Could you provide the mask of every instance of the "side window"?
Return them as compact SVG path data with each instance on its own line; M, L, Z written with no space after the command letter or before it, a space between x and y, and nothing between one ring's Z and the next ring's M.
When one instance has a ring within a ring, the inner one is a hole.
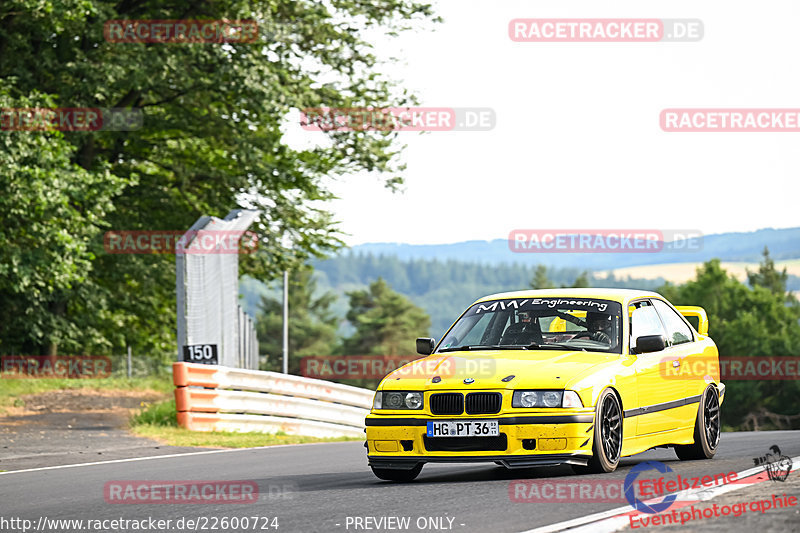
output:
M635 347L636 339L641 336L658 335L667 336L659 317L655 309L652 305L643 305L634 309L631 318L631 347Z
M667 337L672 345L680 344L692 341L692 334L689 327L674 310L661 300L654 299L653 303L664 323L667 329Z

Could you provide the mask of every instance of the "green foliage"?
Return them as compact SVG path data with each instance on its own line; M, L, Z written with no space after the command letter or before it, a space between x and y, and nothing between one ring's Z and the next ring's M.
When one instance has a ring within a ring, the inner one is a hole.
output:
M368 290L359 290L348 293L350 300L350 309L347 314L347 318L355 328L355 333L343 341L343 352L347 355L406 355L415 353L415 338L427 336L430 326L430 318L423 310L412 303L404 296L392 290L384 279L380 278L369 285Z
M77 350L80 345L103 345L103 333L91 323L80 325L64 317L67 294L74 293L79 301L86 295L77 289L87 282L87 275L96 256L90 241L100 231L104 218L113 211L112 198L122 190L122 181L109 173L107 164L90 173L74 163L76 149L60 132L33 134L27 132L2 131L0 137L0 233L3 245L0 251L0 318L0 353L49 353L54 345L61 344L68 350ZM53 99L42 95L9 97L9 87L0 87L0 107L27 107L52 105Z
M658 291L676 305L698 305L705 308L709 316L709 333L719 348L720 357L800 356L800 306L787 298L786 293L770 282L770 289L756 282L749 288L728 275L721 267L719 260L711 260L699 268L695 279L681 286L666 285ZM800 413L800 384L794 381L729 381L723 411L723 421L730 427L740 426L748 414L764 410L775 413L788 415ZM760 280L774 280L780 277L774 270L767 253L759 269Z
M143 410L131 417L130 424L132 426L150 425L154 426L177 427L177 414L175 401L174 398L167 401L150 404L146 404Z
M785 267L780 273L776 270L774 262L770 256L768 248L766 246L763 252L763 259L757 271L753 272L746 268L748 283L753 287L759 286L767 289L775 294L786 295L790 302L794 299L793 295L786 292L789 278Z
M546 266L541 264L536 267L536 270L532 281L531 282L531 289L545 289L554 288L554 286L549 278L548 278Z
M346 0L323 4L314 0L234 0L180 4L156 1L108 2L98 0L6 0L0 4L0 107L131 107L143 110L145 126L134 132L1 132L0 143L0 234L4 243L0 265L0 353L121 353L129 343L136 353L175 353L174 256L109 255L102 251L102 233L107 230L185 230L201 215L223 216L235 206L259 210L260 253L246 257L241 268L261 279L271 279L284 269L337 248L341 243L330 213L322 207L333 196L322 180L362 171L380 171L390 188L399 185L399 148L395 132L322 133L317 147L294 149L284 141L284 120L298 109L310 107L403 106L415 101L386 77L366 35L394 34L433 16L430 5L412 0ZM111 19L224 19L256 19L260 29L258 43L206 44L121 44L105 41L102 24Z
M546 266L541 264L536 267L533 279L531 281L530 288L535 289L550 289L556 287L550 279L549 279ZM571 288L582 288L591 287L590 276L589 272L585 270L576 275L577 276L571 285L561 285L562 288L570 287Z
M330 308L336 297L333 293L327 292L316 297L316 281L313 277L313 271L309 266L289 273L289 372L297 375L300 371L300 357L330 355L338 343L337 332L338 318L332 314ZM266 370L278 371L282 369L282 350L283 326L282 300L268 295L262 297L261 310L256 320L257 335L259 339L259 353L267 356Z
M485 264L472 261L443 261L418 259L412 260L402 260L392 256L357 253L344 253L323 261L313 261L322 288L335 291L341 298L333 307L343 317L347 309L345 292L362 289L381 276L394 289L425 310L432 318L431 334L439 338L462 312L478 298L495 293L522 290L530 287L532 278L536 282L536 273L541 272L539 279L544 288L556 286L569 287L580 277L582 271L576 268L547 268L542 265L534 267L517 264ZM603 278L598 280L590 276L588 286L620 287L655 290L664 280L609 279Z
M591 284L588 271L583 271L575 280L571 286L573 288L584 288L591 287Z

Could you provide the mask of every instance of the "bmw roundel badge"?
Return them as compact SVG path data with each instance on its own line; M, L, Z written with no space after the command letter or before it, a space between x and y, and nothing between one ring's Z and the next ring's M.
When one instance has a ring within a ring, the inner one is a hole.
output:
M475 380L472 378L465 378L463 381L464 384L470 384L474 382Z

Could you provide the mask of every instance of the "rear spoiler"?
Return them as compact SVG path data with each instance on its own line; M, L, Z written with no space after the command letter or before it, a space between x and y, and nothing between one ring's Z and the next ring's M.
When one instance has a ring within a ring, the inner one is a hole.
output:
M698 320L697 332L702 335L708 335L708 331L709 323L707 313L702 307L694 306L675 306L675 309L686 318L693 317L697 318Z

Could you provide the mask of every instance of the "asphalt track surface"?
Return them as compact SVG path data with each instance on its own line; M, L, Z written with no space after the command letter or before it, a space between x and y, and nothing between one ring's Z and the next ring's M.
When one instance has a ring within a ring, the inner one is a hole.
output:
M280 532L379 531L482 531L517 532L623 506L619 503L577 503L569 501L546 503L516 503L508 495L512 480L559 477L573 479L623 479L633 466L645 460L662 461L683 477L719 474L753 468L753 458L767 453L771 446L779 445L783 454L793 457L800 455L800 431L724 433L714 460L679 462L671 449L658 449L623 460L615 473L595 476L575 476L568 467L509 470L491 464L455 465L427 465L414 483L402 484L380 481L369 471L362 442L333 443L276 447L182 455L74 467L0 473L0 519L23 518L37 524L40 517L51 519L172 519L168 531L195 531L187 527L176 527L177 520L204 517L262 517L255 531L275 531L260 527L277 516ZM103 496L106 482L124 480L253 480L259 487L259 500L249 504L108 504ZM408 529L381 527L375 522L356 522L356 517L410 517ZM234 531L230 528L211 529L209 520L206 531ZM2 531L22 531L6 525Z

